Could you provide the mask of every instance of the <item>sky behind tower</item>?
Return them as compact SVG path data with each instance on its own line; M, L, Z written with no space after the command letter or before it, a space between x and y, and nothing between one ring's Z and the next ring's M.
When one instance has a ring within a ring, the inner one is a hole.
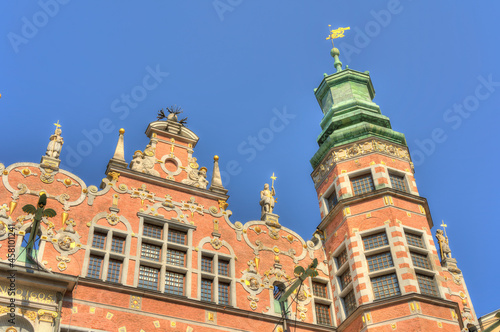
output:
M1 59L0 72L0 110L2 117L0 161L6 165L22 161L39 162L58 120L62 126L63 146L61 167L72 171L90 185L99 185L116 145L119 128L125 128L125 156L129 163L135 150L143 150L148 142L144 132L148 124L155 120L159 109L175 104L183 108L189 126L200 138L194 154L211 175L213 155L219 155L233 222L260 219L259 193L274 171L277 177L275 184L278 201L275 208L282 224L309 239L320 221L317 198L310 175L313 170L309 162L316 150L322 114L313 93L324 75L335 71L329 52L328 27L350 27L345 38L335 40L343 64L359 71L369 71L376 91L375 101L390 119L394 130L405 134L415 166L415 175L420 194L428 199L436 230L444 218L453 254L463 272L476 312L480 316L499 308L498 236L500 225L497 212L499 177L493 172L498 161L500 85L498 33L500 4L494 2L422 1L401 0L344 2L319 0L312 2L297 1L221 0L178 2L156 1L99 1L41 0L37 2L2 1L0 12Z

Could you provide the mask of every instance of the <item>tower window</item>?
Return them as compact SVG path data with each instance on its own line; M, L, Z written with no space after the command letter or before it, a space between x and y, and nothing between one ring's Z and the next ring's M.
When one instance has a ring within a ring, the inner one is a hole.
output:
M354 195L360 195L366 193L371 192L375 190L375 188L371 174L367 174L365 175L359 176L351 179L352 186Z
M343 299L346 317L350 315L356 308L356 300L354 292L354 290L351 290Z
M419 235L411 233L405 233L408 245L411 245L416 247L425 248L421 235Z
M365 250L369 250L387 245L388 245L388 241L387 236L385 232L381 232L383 233L378 233L373 235L367 236L363 238L363 242L364 244Z
M427 257L427 255L425 255L413 252L410 252L413 264L414 264L414 266L426 269L431 269L431 266Z
M435 283L433 277L421 274L416 274L417 279L420 289L421 293L424 294L434 296L438 296L438 294Z
M338 200L337 195L335 189L334 189L330 196L327 199L328 207L328 211L330 211L338 204Z
M398 282L396 274L389 274L378 277L372 278L372 283L374 295L375 299L381 299L397 295L400 295L400 291Z
M390 181L391 179L391 184L393 189L406 192L408 191L406 187L404 176L401 176L389 173Z
M318 303L315 303L316 316L318 325L319 324L326 325L331 325L330 312L330 307L331 306Z
M346 288L351 282L352 280L350 272L350 269L347 269L339 278L340 283L341 287L342 290Z
M340 268L345 263L348 261L347 250L348 249L344 249L336 258L337 264L337 268Z
M370 272L376 271L394 266L393 264L392 257L390 252L385 252L383 253L367 257L368 266Z

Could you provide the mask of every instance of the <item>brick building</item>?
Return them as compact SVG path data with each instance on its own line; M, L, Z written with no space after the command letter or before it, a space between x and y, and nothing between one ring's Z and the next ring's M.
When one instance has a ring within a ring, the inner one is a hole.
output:
M313 181L317 192L322 219L310 241L281 225L277 214L273 213L274 200L272 184L261 191L261 219L241 223L231 221L227 191L222 185L217 155L210 171L198 164L195 155L198 136L179 121L174 109L168 116L147 126L148 145L131 156L124 156L125 130L120 130L116 150L106 169L106 176L99 188L85 183L76 175L59 168L59 154L64 150L61 129L57 126L40 163L24 162L0 166L2 181L0 189L0 271L4 277L0 282L0 331L276 331L292 326L297 331L464 331L477 321L463 276L450 252L446 235L439 231L435 243L431 231L433 223L426 199L418 195L414 172L404 135L391 129L390 121L372 101L375 93L369 74L342 68L337 50L333 49L337 73L323 78L315 93L324 115L318 140L319 148L311 160ZM317 276L306 279L286 301L287 313L283 313L275 295L283 284L287 286L299 280L293 271L298 266L306 267L318 259ZM22 208L28 204L39 211L54 209L56 216ZM47 198L47 207L36 205L44 193ZM35 227L38 214L41 227Z

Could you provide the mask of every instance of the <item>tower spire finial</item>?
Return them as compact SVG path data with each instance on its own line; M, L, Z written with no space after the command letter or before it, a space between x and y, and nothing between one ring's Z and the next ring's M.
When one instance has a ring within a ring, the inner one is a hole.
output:
M326 39L327 40L331 39L332 45L332 49L330 53L331 55L335 60L334 65L337 71L338 72L342 70L342 63L339 59L339 55L340 53L338 49L334 47L333 39L340 38L344 37L344 33L346 30L350 30L350 27L344 27L346 28L338 27L340 28L334 30L330 30L331 29L331 25L327 25L329 26L329 35Z

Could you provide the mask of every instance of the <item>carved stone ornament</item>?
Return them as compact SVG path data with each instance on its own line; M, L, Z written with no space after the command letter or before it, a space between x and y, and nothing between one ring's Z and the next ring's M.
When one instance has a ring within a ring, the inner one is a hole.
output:
M156 161L155 151L158 140L153 138L150 143L143 152L139 150L135 152L132 160L130 164L130 169L143 173L152 175L156 176L160 176L159 172L154 169Z
M58 244L59 248L64 251L68 251L75 247L75 241L69 236L63 236L63 237L59 239Z
M110 225L114 226L118 224L120 220L120 218L115 214L117 213L111 213L106 216L106 219Z
M207 176L207 168L203 167L202 166L199 170L197 169L191 169L191 170L188 174L188 178L181 181L182 183L186 184L202 189L206 189L209 182L206 178Z
M256 291L260 288L260 284L258 280L254 277L250 277L246 279L249 282L248 287L252 290Z
M377 140L372 140L370 141L366 141L362 143L357 143L351 144L341 149L337 149L329 153L327 156L321 163L317 169L312 175L313 180L316 187L322 182L334 164L340 161L366 154L374 152L380 152L388 155L392 157L396 157L410 162L410 157L406 148L396 146Z
M219 250L222 246L223 245L221 240L219 238L215 237L209 242L211 243L213 248L217 250Z
M53 158L58 159L62 149L62 145L64 144L64 141L61 135L62 132L59 124L56 124L56 128L54 134L50 136L50 141L48 144L46 152L46 156Z

